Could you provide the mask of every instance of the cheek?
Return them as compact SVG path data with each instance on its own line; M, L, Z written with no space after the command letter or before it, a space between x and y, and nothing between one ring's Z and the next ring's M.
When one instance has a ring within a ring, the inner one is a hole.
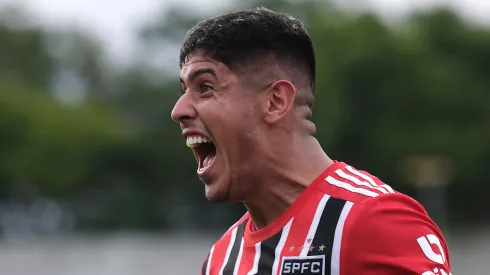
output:
M256 116L253 109L248 102L244 101L236 103L237 102L229 102L225 101L215 109L216 121L220 121L226 129L228 131L240 131L250 130L251 127L256 124Z
M236 152L238 154L242 154L249 150L253 149L253 145L258 139L259 118L252 101L241 98L223 98L223 99L210 102L206 106L206 116L202 115L202 118L220 144L225 147L228 153Z
M246 109L244 111L243 109L238 111L233 115L232 115L227 118L232 126L235 132L236 130L237 135L244 139L249 139L254 136L257 129L258 123L257 117L253 113Z

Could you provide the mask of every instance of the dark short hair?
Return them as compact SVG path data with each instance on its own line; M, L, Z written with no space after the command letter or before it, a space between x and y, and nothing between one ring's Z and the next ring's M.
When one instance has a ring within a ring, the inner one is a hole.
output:
M230 13L204 20L188 31L180 51L180 68L185 63L187 58L197 51L201 51L207 56L224 64L234 71L240 70L244 63L272 54L274 55L274 60L292 66L301 76L306 78L310 91L314 94L315 78L315 57L312 42L304 24L288 14L273 11L263 8L255 8L255 9Z

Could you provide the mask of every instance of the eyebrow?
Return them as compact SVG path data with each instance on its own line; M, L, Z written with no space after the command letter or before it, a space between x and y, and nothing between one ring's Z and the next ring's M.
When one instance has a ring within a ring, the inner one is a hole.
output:
M217 78L216 72L213 69L209 68L202 68L194 71L188 76L188 82L191 82L195 80L199 75L206 74L210 74L214 77ZM184 84L184 80L180 77L179 78L180 82Z

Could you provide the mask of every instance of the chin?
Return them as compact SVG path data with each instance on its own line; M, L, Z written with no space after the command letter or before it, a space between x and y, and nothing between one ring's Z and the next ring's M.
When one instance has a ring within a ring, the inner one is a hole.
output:
M212 202L221 203L228 203L233 202L230 198L230 191L229 189L230 185L230 181L225 181L222 179L219 180L214 182L212 181L203 182L205 183L205 195L208 201Z
M212 190L213 188L206 187L205 195L208 201L218 203L225 203L229 202L227 197L227 192L223 192L226 190L220 192L220 190Z

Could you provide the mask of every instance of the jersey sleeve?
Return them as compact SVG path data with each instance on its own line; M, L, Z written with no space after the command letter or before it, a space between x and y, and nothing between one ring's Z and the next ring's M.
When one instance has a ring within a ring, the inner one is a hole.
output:
M347 218L342 243L340 259L340 275L362 274L367 275L410 275L414 274L427 275L450 275L450 263L447 245L441 232L434 222L430 219L425 210L419 203L407 196L398 193L383 195L375 198L370 202L353 208L353 213Z

